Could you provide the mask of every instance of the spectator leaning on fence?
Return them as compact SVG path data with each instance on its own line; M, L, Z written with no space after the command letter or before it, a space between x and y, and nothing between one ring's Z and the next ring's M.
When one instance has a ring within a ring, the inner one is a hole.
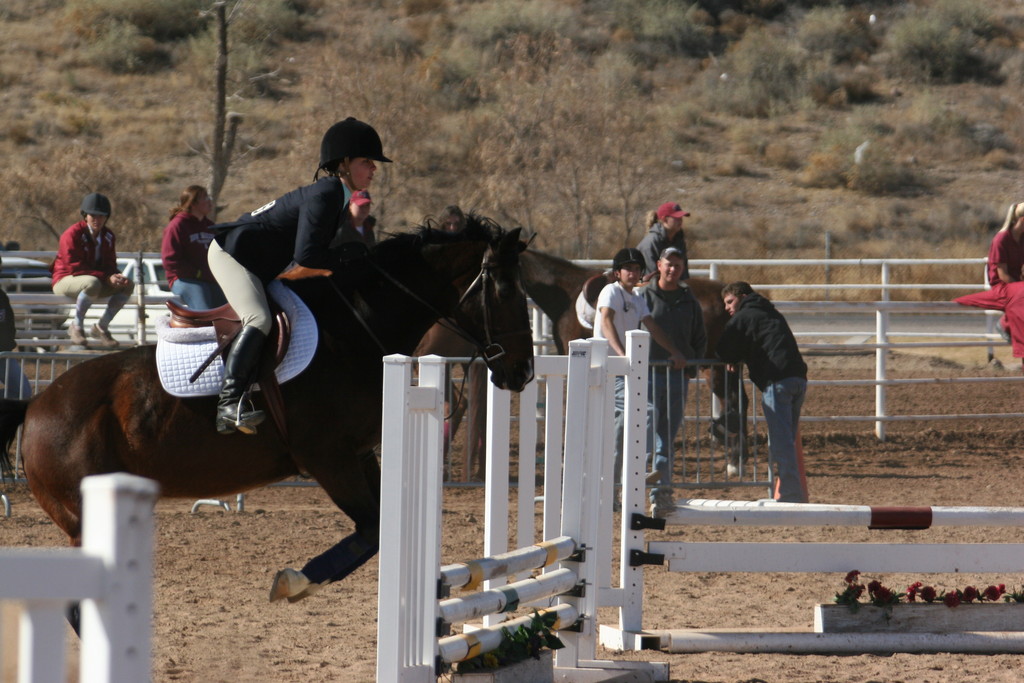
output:
M75 309L69 331L71 342L81 346L87 345L84 327L85 314L96 299L110 297L106 310L98 322L90 330L90 336L107 346L117 346L118 342L111 336L108 327L113 318L126 303L135 285L117 270L115 235L106 225L111 213L111 204L107 196L97 193L85 195L80 208L82 220L69 227L61 236L57 253L52 266L54 293L75 300Z
M763 412L768 431L770 463L774 463L779 481L778 500L782 502L808 503L796 447L800 415L807 388L807 368L788 323L769 300L754 291L748 283L740 281L727 285L722 293L727 312L732 316L717 342L716 355L727 363L745 363L751 380L762 393Z
M608 340L611 355L626 356L626 332L640 329L641 323L646 327L656 342L666 349L673 368L678 370L686 367L686 358L675 346L671 338L651 316L645 298L634 290L643 276L643 256L637 249L627 248L619 251L613 259L613 272L615 281L605 286L598 296L594 336ZM615 430L615 480L619 481L621 476L624 428L624 378L617 375L614 402ZM649 405L647 430L650 434L650 409Z
M681 252L676 247L667 247L661 254L657 264L658 276L641 289L652 319L665 331L681 354L688 360L703 358L706 351L707 340L701 307L686 283L680 282L684 266ZM650 402L654 408L654 462L649 483L667 486L671 480L670 464L674 441L681 424L688 393L688 380L695 376L696 368L690 365L683 370L652 364L649 391ZM651 361L667 361L670 356L669 351L656 342L651 347L650 357ZM662 497L667 506L672 489L665 489L666 494L655 491L655 498Z
M1004 315L998 323L1002 334L1009 337L1014 358L1021 358L1024 365L1024 283L1022 279L1022 268L1024 261L1024 203L1014 203L1009 208L1004 223L991 242L987 263L988 290L956 298L955 303L987 309L1004 311Z

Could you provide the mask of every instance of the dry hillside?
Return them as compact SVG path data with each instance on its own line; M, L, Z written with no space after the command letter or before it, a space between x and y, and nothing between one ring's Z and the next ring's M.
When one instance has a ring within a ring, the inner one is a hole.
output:
M880 2L749 0L634 0L380 0L361 3L319 0L232 0L229 108L243 115L238 154L218 203L228 219L312 179L320 135L329 124L349 114L373 122L394 162L374 183L375 211L384 230L402 230L453 202L537 232L540 248L568 257L604 257L643 235L646 212L669 199L693 211L686 228L692 257L820 257L829 231L834 256L982 256L1008 202L1024 198L1018 177L1024 136L1022 105L1024 10L1016 0ZM156 250L166 214L184 185L209 182L209 141L213 115L213 56L207 0L4 0L0 21L0 192L7 220L2 236L29 249L54 249L57 234L75 219L80 196L93 190L112 196L121 248Z

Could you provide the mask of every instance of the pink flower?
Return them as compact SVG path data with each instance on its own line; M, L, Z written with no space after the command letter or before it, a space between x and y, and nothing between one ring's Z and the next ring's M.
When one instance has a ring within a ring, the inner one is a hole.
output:
M855 582L859 576L861 572L854 570L849 572L846 576L844 580L846 583L851 584Z
M920 589L919 593L921 597L925 602L930 603L936 599L937 595L935 588L931 586L925 586Z
M968 586L963 589L962 595L963 601L967 603L971 603L979 597L979 593L977 589L973 586Z
M960 595L958 591L951 591L953 592L946 593L943 597L943 601L946 606L951 608L955 607L959 605L961 601Z
M922 588L923 584L919 581L909 585L906 592L907 602L915 602L918 591Z

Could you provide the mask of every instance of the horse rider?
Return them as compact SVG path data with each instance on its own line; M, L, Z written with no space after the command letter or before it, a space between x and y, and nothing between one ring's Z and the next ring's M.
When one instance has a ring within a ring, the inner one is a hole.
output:
M255 376L261 353L273 322L264 287L275 278L296 280L312 277L329 277L332 273L329 246L347 212L347 206L353 194L369 189L377 168L376 162L391 162L384 156L380 136L369 124L350 117L331 125L322 138L319 163L312 184L298 188L242 216L237 221L214 225L215 236L207 253L210 269L241 321L242 328L229 349L224 365L224 379L218 400L216 426L220 434L242 433L253 434L265 417L264 411L256 410L248 399L248 390Z

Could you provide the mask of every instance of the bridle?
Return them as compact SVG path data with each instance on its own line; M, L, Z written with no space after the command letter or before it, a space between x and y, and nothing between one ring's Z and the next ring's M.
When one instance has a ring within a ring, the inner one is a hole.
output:
M464 292L458 303L457 309L461 307L477 289L481 289L481 295L484 338L483 342L471 338L468 334L463 337L476 345L480 355L486 363L497 360L505 355L505 349L497 340L509 337L517 337L523 335L529 335L532 341L532 333L529 326L495 335L491 330L491 313L489 303L489 289L497 289L493 271L499 267L494 263L491 254L486 254L483 260L480 271ZM453 326L449 328L459 334L465 332ZM448 320L439 318L439 322L447 326Z

